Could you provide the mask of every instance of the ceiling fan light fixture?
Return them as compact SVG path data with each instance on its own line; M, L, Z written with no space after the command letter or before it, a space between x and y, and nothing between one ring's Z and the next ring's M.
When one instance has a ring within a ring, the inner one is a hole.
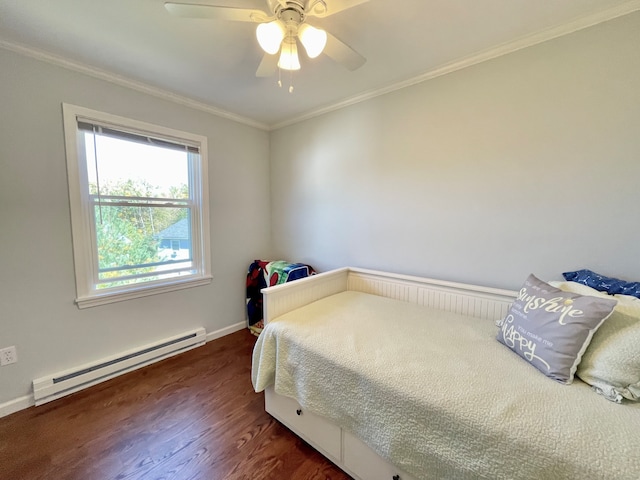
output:
M318 29L307 24L304 24L299 27L298 36L307 53L308 57L312 59L318 57L325 48L327 40L327 34L324 30Z
M268 23L259 24L256 30L256 36L259 44L264 51L269 54L274 55L277 53L285 36L285 31L278 19Z
M300 65L295 38L291 37L287 37L287 39L283 42L279 61L277 66L281 69L294 71L295 70L300 70L301 66Z

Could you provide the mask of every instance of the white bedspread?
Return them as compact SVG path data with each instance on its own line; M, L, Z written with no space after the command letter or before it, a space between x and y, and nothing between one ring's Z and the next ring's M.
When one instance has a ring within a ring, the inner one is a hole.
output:
M466 479L640 479L640 404L617 405L604 399L579 380L566 387L547 378L495 340L497 329L493 322L435 310L382 297L350 291L328 297L270 321L258 340L254 349L252 379L257 392L275 383L275 393L295 398L303 406L352 432L390 462L419 478Z

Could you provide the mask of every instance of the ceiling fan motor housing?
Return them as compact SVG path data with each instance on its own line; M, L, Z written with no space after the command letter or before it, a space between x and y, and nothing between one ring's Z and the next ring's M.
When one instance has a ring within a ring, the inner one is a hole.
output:
M279 8L276 12L276 17L283 22L284 25L288 27L291 26L297 26L304 22L305 16L303 8L300 8L297 2L287 2L288 7L284 8Z
M296 26L300 24L304 21L304 15L292 9L286 9L281 12L278 18L287 26L291 26L295 25Z

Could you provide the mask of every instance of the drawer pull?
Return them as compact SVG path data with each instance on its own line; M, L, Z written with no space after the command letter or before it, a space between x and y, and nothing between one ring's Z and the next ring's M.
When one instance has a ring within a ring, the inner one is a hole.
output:
M297 409L296 412L296 413L299 417L302 413L302 410L301 409Z
M393 478L393 480L401 480L399 475L395 475L391 478Z

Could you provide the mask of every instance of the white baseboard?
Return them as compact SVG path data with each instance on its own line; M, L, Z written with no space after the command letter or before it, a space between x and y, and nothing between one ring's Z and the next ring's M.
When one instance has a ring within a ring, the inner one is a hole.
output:
M245 321L211 332L207 333L206 337L206 341L208 342L236 332L248 327L247 326L247 323Z
M34 406L35 404L33 393L17 398L0 404L0 418L30 407ZM244 321L206 334L206 341L209 342L241 330L248 327Z
M21 397L17 398L13 400L0 404L0 418L30 407L35 405L35 401L33 395L31 394Z

